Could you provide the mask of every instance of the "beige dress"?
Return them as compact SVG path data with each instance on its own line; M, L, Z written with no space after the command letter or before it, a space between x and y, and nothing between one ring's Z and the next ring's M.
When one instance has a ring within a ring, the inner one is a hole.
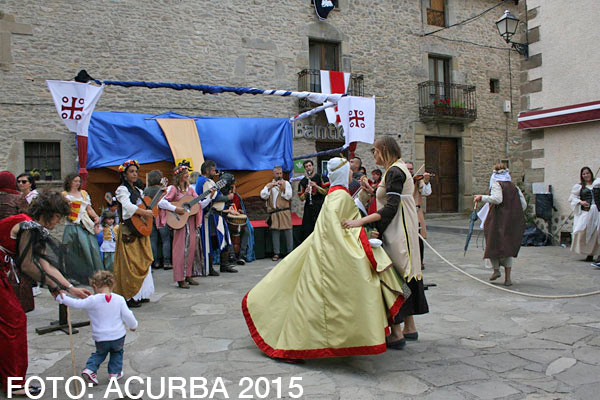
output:
M397 270L405 279L408 282L415 278L421 281L422 277L421 268L418 229L418 218L413 193L415 185L411 175L403 161L400 159L392 165L401 169L406 176L406 180L403 186L402 193L394 193L394 195L399 195L401 199L398 211L385 231L383 235L383 247L392 260L394 266ZM377 189L376 194L378 210L380 210L386 206L387 202L387 195L385 182L386 171L380 185Z
M574 217L573 225L572 242L571 251L579 254L596 256L600 254L599 229L600 231L600 213L598 210L599 205L594 203L592 195L592 203L589 210L585 212L580 203L581 199L580 195L582 188L581 184L577 184L573 186L569 200ZM596 186L600 186L600 180L596 179L591 185L587 185L587 189L592 190Z

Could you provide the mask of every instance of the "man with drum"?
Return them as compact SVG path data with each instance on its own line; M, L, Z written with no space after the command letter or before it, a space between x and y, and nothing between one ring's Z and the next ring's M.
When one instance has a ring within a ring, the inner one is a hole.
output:
M240 194L236 192L235 180L235 176L227 171L221 175L221 179L224 179L229 183L220 190L229 197L233 194L233 198L225 203L226 212L228 212L227 221L230 233L232 244L232 250L229 254L229 259L230 263L236 263L239 265L245 265L245 258L248 245L249 233L247 227L248 219L245 213L245 207Z

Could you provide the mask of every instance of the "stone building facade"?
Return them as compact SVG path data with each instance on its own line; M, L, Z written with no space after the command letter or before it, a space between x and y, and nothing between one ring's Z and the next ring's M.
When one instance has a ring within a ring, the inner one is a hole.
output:
M124 0L75 2L65 1L4 0L0 4L0 134L0 166L18 173L26 168L33 143L54 143L54 151L60 152L54 174L63 176L76 168L74 139L59 120L44 81L37 78L69 80L82 68L100 80L135 80L213 84L295 90L313 87L299 87L299 72L308 69L336 69L352 73L356 86L361 78L363 95L377 97L376 134L397 136L405 158L436 173L439 211L463 211L471 208L471 194L486 192L492 165L501 160L508 160L516 180L523 175L515 113L502 111L506 101L516 107L519 97L518 55L510 52L493 25L506 7L517 15L523 6L511 1L465 24L447 27L475 16L497 3L486 0L381 0L377 1L339 0L326 21L319 21L309 0L273 3L265 0L215 2L183 0L159 2ZM295 98L223 95L211 96L192 91L107 87L95 110L159 114L170 110L187 115L258 117L290 117L304 109ZM294 156L342 145L335 137L315 139L313 132L328 129L322 115L300 122L295 129ZM367 145L359 145L357 151L369 170L375 167ZM425 84L420 93L419 84L432 80L443 85ZM453 104L432 104L436 101L447 100Z
M598 71L600 55L595 49L600 32L597 17L600 13L600 4L593 0L581 0L574 8L569 1L551 1L527 0L528 37L530 58L521 64L521 117L532 111L543 117L557 108L571 108L592 103L600 104L600 83ZM600 111L598 115L589 117L576 112L562 116L568 119L559 122L561 126L554 126L552 118L540 118L537 129L523 129L523 154L526 180L534 192L546 192L552 186L554 197L554 204L557 209L553 214L553 231L564 241L568 240L572 224L571 210L568 200L573 185L579 182L580 168L588 165L596 175L600 164Z

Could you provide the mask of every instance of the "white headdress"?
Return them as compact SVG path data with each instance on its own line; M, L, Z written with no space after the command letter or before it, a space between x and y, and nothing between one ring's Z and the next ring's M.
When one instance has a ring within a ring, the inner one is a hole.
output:
M511 181L511 177L508 168L506 169L494 170L490 178L489 187L491 188L494 182L508 181L510 182Z
M338 185L343 187L348 188L349 184L349 180L350 166L349 162L344 158L337 157L329 160L327 164L328 173L328 177L330 181L330 185L334 186Z

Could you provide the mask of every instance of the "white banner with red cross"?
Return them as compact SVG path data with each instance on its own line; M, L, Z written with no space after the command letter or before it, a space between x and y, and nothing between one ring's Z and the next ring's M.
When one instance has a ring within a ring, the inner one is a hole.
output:
M321 92L325 94L346 94L349 87L349 82L351 74L337 71L320 70L320 76ZM337 106L325 109L326 114L329 123L339 125L340 119L338 113Z
M375 98L359 97L351 96L347 96L340 99L338 103L338 110L341 121L340 125L343 127L346 145L356 142L360 142L373 144L375 132Z
M77 134L77 144L79 163L80 168L79 173L82 179L82 188L85 188L87 176L87 149L88 129L92 113L103 91L104 85L99 87L90 84L71 81L66 81L46 80L47 84L54 101L58 114L69 130Z

